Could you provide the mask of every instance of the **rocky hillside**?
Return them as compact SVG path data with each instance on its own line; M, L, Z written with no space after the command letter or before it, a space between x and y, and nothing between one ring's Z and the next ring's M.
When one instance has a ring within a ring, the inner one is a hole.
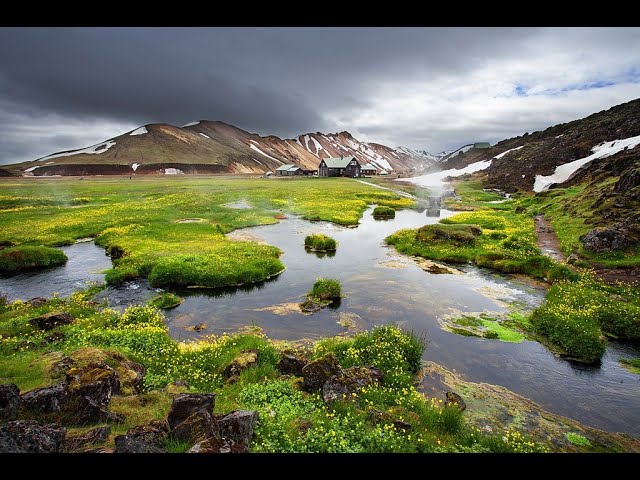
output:
M371 162L381 171L394 172L406 172L423 169L432 164L437 156L402 148L393 148L374 143L361 142L346 131L334 134L310 133L301 135L293 139L281 139L275 136L259 136L223 122L202 120L180 127L167 124L150 124L87 148L56 153L33 161L7 166L7 170L15 174L29 176L80 175L101 175L221 173L256 174L272 171L284 164L295 164L304 169L316 169L321 158L355 155L363 165Z

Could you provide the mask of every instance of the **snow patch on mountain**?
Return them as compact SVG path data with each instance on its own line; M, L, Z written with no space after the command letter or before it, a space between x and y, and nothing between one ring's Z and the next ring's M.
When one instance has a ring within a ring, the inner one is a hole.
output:
M66 156L71 156L81 154L99 154L103 153L112 147L116 145L116 141L107 141L83 149L75 150L67 152L59 153L47 156L40 159L39 160L51 159Z
M206 138L210 139L212 138L207 135L201 132L199 132L200 135Z
M261 150L255 145L252 143L248 146L250 146L250 148L256 151L262 155L273 160L281 163L281 161L267 154Z
M183 128L191 126L195 126L201 123L199 122L201 121L193 121L195 122L191 122L184 125L181 127Z
M513 151L516 151L521 149L525 146L523 144L522 146L516 147L508 150L500 154L493 157L493 158L498 159L502 158L503 157L509 153Z
M562 183L566 181L581 167L595 160L605 158L627 149L631 149L640 144L640 136L636 136L620 140L614 140L609 142L605 142L592 148L592 154L588 156L556 167L554 173L546 176L536 175L533 190L535 192L539 192L547 190L553 184Z
M493 160L488 160L486 161L481 161L473 163L461 169L451 169L415 177L398 179L397 181L403 181L413 183L422 187L441 187L446 177L456 177L484 170L490 166Z
M131 132L129 135L134 136L140 135L148 133L146 126L141 126L143 127L140 127Z

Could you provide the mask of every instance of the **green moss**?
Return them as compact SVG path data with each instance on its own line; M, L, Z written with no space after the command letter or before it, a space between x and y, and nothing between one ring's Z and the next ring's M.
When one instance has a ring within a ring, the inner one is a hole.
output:
M164 309L168 309L173 308L179 305L183 302L182 298L176 295L169 292L165 292L155 297L149 301L149 305L158 308Z
M385 206L378 206L373 209L372 215L375 217L394 218L395 216L395 209L391 207Z
M60 250L53 248L41 246L34 246L22 245L24 246L11 247L0 250L0 273L14 273L24 270L44 268L59 266L65 264L69 258Z
M329 300L336 300L341 298L341 287L339 281L335 279L318 278L314 284L312 290L307 294L310 296L324 301Z
M630 358L626 359L620 359L620 363L626 368L632 372L635 373L640 374L640 358Z
M485 338L495 338L500 340L500 341L512 343L521 343L526 338L523 334L505 326L498 322L489 320L483 319L481 324L486 328ZM486 336L488 332L490 336Z
M332 238L326 235L322 234L313 234L306 237L304 243L306 248L313 251L318 251L322 252L331 251L335 251L337 246L337 242Z

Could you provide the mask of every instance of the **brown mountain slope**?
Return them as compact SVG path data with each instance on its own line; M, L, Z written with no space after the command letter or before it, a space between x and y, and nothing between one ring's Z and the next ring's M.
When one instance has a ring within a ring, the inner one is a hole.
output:
M372 163L380 170L403 172L426 167L432 160L418 152L408 153L406 149L394 149L383 145L360 142L347 132L332 134L312 133L301 135L294 139L281 139L275 136L259 136L223 122L202 120L180 127L167 124L150 124L84 149L56 153L33 161L7 166L9 171L26 176L136 174L227 173L257 174L272 171L286 163L296 164L304 169L316 170L321 158L355 155L362 164Z

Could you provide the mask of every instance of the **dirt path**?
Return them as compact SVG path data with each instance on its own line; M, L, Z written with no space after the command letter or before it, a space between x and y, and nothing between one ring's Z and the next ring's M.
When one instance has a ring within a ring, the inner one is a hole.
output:
M557 261L562 262L566 260L560 249L560 243L551 225L545 220L543 215L535 215L535 228L538 239L537 243L542 252L546 255Z

